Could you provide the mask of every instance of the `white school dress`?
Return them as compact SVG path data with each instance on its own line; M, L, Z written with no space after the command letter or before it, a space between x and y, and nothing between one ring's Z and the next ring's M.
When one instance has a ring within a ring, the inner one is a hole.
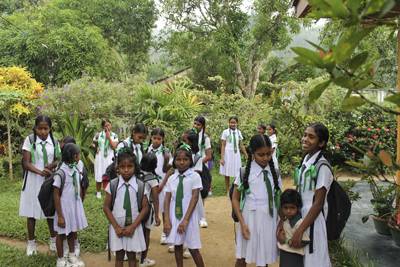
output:
M96 135L93 139L93 141L97 142L98 144L97 143L98 150L95 156L94 169L94 173L96 182L102 182L102 177L105 172L107 167L113 162L114 155L114 151L109 143L107 147L105 145L105 132L103 131L101 132L96 134ZM118 142L118 137L115 133L111 132L110 135L113 142Z
M37 219L42 219L46 218L42 210L38 199L38 195L43 182L45 178L42 176L37 174L30 171L27 171L26 177L24 181L25 186L21 192L19 212L19 216ZM50 135L48 135L47 139L44 141L37 136L36 141L36 148L34 152L34 160L32 157L32 163L37 169L42 170L44 169L44 163L41 143L45 142L45 150L46 148L48 159L48 164L52 163L54 160L54 146L52 141ZM22 150L30 152L31 150L31 145L28 135L25 139Z
M326 267L330 267L331 263L329 257L326 224L324 216L321 212L314 222L313 253L310 254L308 245L303 249L305 250L304 263L304 267L313 267L317 266ZM300 184L300 193L302 197L303 206L301 211L302 213L302 217L305 218L309 211L313 203L314 192L314 180L305 179L305 175L310 166L313 164L320 152L316 152L312 157L308 159L308 155L304 160L303 163L305 167ZM321 166L319 172L315 190L325 187L328 193L333 180L333 177L331 172L327 166ZM327 201L325 197L324 208L324 213L327 217L328 209ZM305 232L310 236L309 227ZM311 191L309 184L310 180L312 184L313 182ZM321 160L325 159L323 156Z
M264 169L254 161L252 161L249 176L249 185L250 193L246 195L242 215L247 226L248 226L250 233L250 239L247 240L243 237L240 225L239 223L236 229L236 258L239 259L244 258L247 264L255 263L258 266L264 266L267 264L271 264L277 261L278 254L276 233L278 217L277 211L275 207L275 203L273 203L273 217L269 214L268 197L267 189L264 180L263 170L268 170L268 177L272 187L272 192L274 192L274 181L269 166ZM240 178L238 177L234 181L235 185L240 186L241 182ZM281 178L279 177L280 188L282 188Z
M222 134L221 140L226 141L224 158L225 164L220 166L220 174L224 176L235 177L239 175L241 164L240 149L239 142L244 139L239 129L234 130L230 129L225 129ZM236 147L237 149L235 154L235 147L234 140L236 141Z
M59 234L63 234L67 235L72 232L76 232L83 229L87 227L88 225L83 206L82 200L80 196L81 186L80 186L82 177L79 173L78 167L71 168L63 162L60 168L66 173L64 186L62 191L60 200L61 206L62 211L65 222L65 228L58 227L58 215L56 211L54 218L54 230ZM59 175L55 175L53 186L59 188L61 187L61 179ZM74 172L76 172L77 182L77 195L75 195L75 189L73 183L73 176L72 176Z
M170 177L167 183L166 188L166 192L171 192L170 213L170 217L172 228L170 233L167 237L167 243L174 245L181 245L185 244L189 249L200 249L201 247L199 221L198 213L196 205L188 224L186 230L183 234L179 234L177 231L179 225L183 220L189 206L190 201L192 196L192 190L197 189L201 190L202 186L201 179L198 173L197 173L191 168L190 168L182 174L186 177L184 177L183 182L183 192L184 192L182 201L183 215L180 220L176 218L175 213L176 194L179 181L179 172L177 171Z
M142 149L142 148L141 144L134 144L133 140L129 137L130 138L126 138L124 141L128 146L129 148L133 150L133 152L137 159L139 164L143 156ZM124 147L124 143L122 142L120 143L119 143L117 147L117 151L122 148Z
M109 226L109 230L110 246L111 251L117 251L122 250L130 252L141 252L146 250L146 245L144 237L143 228L141 224L136 228L132 237L118 237L112 225ZM120 176L117 178L119 179L117 191L115 201L113 208L112 213L116 221L119 226L124 227L125 223L126 213L125 209L123 207L126 188L124 179ZM139 214L137 199L137 194L138 186L135 175L128 182L129 188L129 194L131 206L132 218L133 223ZM105 192L111 195L110 187L110 183L106 188ZM145 190L144 197L149 197L149 192Z
M277 168L278 166L277 152L278 146L278 140L276 134L272 134L274 135L269 136L270 142L271 140L272 148L274 149L273 156L274 162L276 165Z
M199 132L198 137L199 135L198 141L198 145L200 150L199 151L201 156L201 160L203 160L205 158L206 154L206 150L211 149L211 143L210 139L207 134L204 134L204 147L202 147L202 143L203 129Z
M148 181L145 183L146 189L149 193L149 209L150 209L148 218L145 224L145 227L148 229L152 229L155 225L155 212L153 200L152 192L151 192L153 188L159 185L159 180L157 179L153 179L149 181ZM147 172L143 171L144 176L145 175L150 174L154 175L154 174Z
M152 143L149 147L148 152L150 152L155 153L155 154L157 158L157 166L155 171L157 175L161 177L161 181L163 180L166 174L163 170L164 160L164 153L162 152L163 148L163 145L161 145L156 149L154 149ZM159 209L160 213L164 213L164 208L165 190L165 186L162 191L159 194ZM172 165L173 158L170 152L166 152L169 156L169 164Z

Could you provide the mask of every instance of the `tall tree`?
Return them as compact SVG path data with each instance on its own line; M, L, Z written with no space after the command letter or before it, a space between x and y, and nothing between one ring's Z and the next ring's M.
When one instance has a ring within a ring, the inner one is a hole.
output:
M246 1L240 0L165 0L162 9L171 28L168 41L167 49L173 53L180 60L191 66L198 64L212 65L214 70L232 85L237 86L242 94L248 98L254 97L263 65L269 54L272 50L285 48L290 43L290 34L299 30L298 22L291 17L288 11L291 0L253 0L250 7L245 7ZM175 44L183 44L183 48ZM221 69L217 67L222 64Z

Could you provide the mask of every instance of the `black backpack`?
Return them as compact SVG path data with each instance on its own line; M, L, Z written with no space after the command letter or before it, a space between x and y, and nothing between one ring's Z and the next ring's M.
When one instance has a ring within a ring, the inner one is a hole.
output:
M351 204L349 196L347 194L336 180L333 180L329 191L327 195L328 211L328 215L326 219L327 239L330 241L339 239L342 232L351 213ZM327 166L332 173L333 174L332 168L328 161L324 160L319 160L315 166L317 171L317 178L320 168L323 166ZM313 253L313 244L314 226L314 222L310 227L310 253ZM321 211L325 217L323 208ZM317 179L315 179L315 184L317 183ZM314 197L313 200L314 203Z
M66 176L65 172L61 169L59 169L53 173L49 178L46 178L41 186L40 191L38 195L38 199L43 212L47 217L54 216L55 212L55 207L53 191L54 191L53 185L54 181L54 177L57 175L60 176L61 180L60 193L62 193L65 182Z
M198 172L201 178L202 182L202 189L200 192L202 199L205 199L208 195L209 192L211 188L212 178L212 176L209 169L208 168L203 162L202 165L202 171L195 171ZM202 157L200 155L196 154L194 160L194 165L196 165L199 160L201 160Z

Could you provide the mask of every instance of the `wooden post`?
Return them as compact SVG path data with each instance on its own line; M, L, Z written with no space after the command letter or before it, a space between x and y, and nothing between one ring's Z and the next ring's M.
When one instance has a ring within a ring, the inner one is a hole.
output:
M398 29L397 38L397 73L396 86L399 93L400 91L400 29ZM400 164L400 115L398 115L397 118L397 135L396 158L396 162L399 166ZM396 206L399 217L400 211L400 191L398 187L396 191L397 192L396 199ZM399 169L396 173L396 182L400 187L400 171ZM397 109L400 110L400 108Z

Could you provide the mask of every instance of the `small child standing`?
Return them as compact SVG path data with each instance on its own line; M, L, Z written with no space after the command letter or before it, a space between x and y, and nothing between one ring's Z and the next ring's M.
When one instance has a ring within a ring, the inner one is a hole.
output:
M235 115L229 118L229 128L224 130L221 137L221 143L222 141L221 149L220 172L221 175L225 176L225 188L228 193L230 186L230 177L238 177L239 175L241 164L241 157L239 148L247 159L247 153L242 143L243 137L239 129L237 129L238 123L238 119Z
M60 168L65 174L65 180L63 181L61 175L55 175L53 184L54 188L54 201L56 212L54 220L54 229L57 233L56 245L57 247L57 267L71 266L84 266L84 264L75 254L75 241L77 237L77 232L87 227L87 220L85 215L82 201L83 191L81 187L82 178L76 164L80 161L80 150L78 146L71 143L69 143L64 145L62 153L62 163ZM68 241L69 253L67 258L64 257L63 242L66 237Z
M147 258L149 248L150 240L150 235L151 229L155 226L159 226L161 222L159 216L159 176L155 172L157 165L157 158L155 154L150 152L144 155L141 161L140 165L141 173L140 177L145 184L146 188L146 191L150 192L149 205L150 212L149 212L147 221L145 222L144 232L146 244L146 250L141 253L141 259L139 267L143 267L152 266L157 263L153 260Z
M287 189L282 193L281 198L281 212L284 216L283 227L278 232L277 239L278 237L278 246L280 250L280 267L303 267L304 248L297 248L297 249L290 247L291 239L294 233L303 221L301 214L302 203L301 196L296 190L292 189ZM305 245L309 243L309 236L305 233L303 234L302 243Z
M109 229L109 244L111 251L116 252L115 267L122 267L125 254L127 255L129 267L136 267L136 253L141 252L146 250L146 244L143 231L142 223L149 211L148 200L148 192L145 191L144 183L137 178L139 174L139 167L135 156L129 148L121 148L117 155L117 166L119 177L111 181L106 188L106 195L103 207L103 210L110 224Z
M192 169L193 163L192 153L187 146L182 146L177 149L174 157L173 166L176 170L174 174L170 177L166 186L166 193L164 207L165 214L164 227L164 231L167 235L167 242L175 246L174 250L175 254L176 266L183 267L183 245L187 246L197 267L204 267L204 262L199 250L201 248L199 220L198 212L196 208L199 197L200 190L202 189L201 176Z

